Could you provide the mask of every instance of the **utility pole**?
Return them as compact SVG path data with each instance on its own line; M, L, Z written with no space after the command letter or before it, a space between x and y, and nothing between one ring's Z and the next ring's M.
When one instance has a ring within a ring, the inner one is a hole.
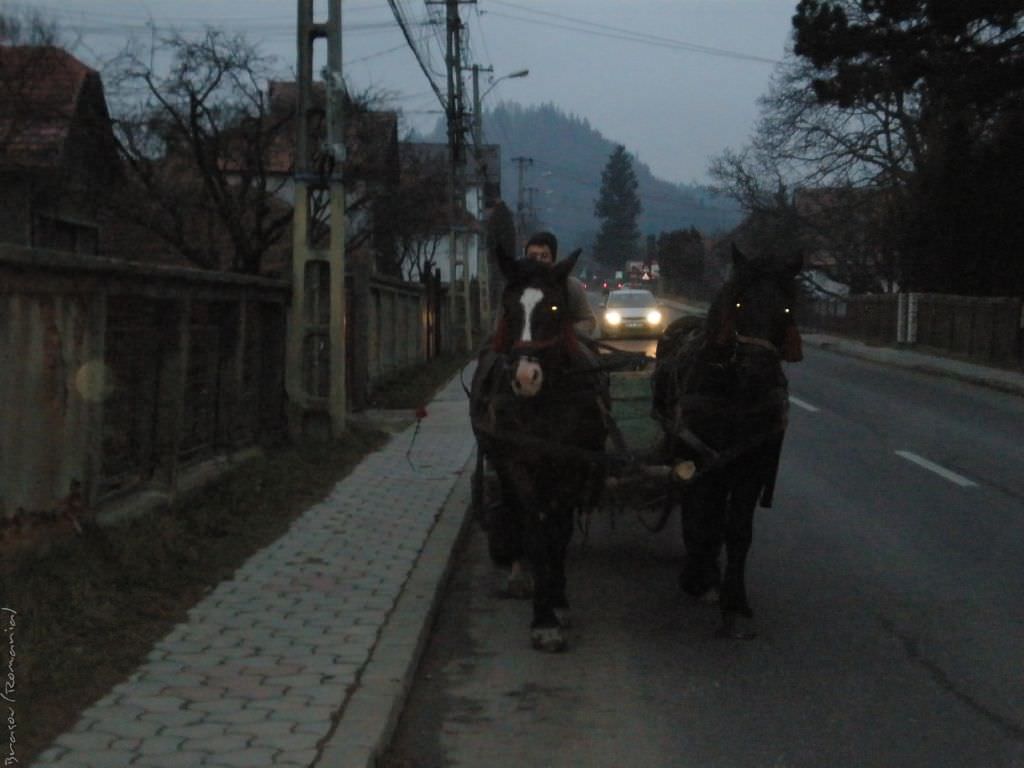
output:
M539 220L536 204L536 194L541 190L537 187L530 186L526 188L527 199L526 206L525 220L530 223L530 227L537 227Z
M512 161L518 165L518 180L516 214L517 238L517 246L521 246L526 235L525 230L526 226L525 173L525 169L533 164L533 158L520 156L512 158Z
M438 4L443 1L446 7L446 60L447 82L446 117L449 153L449 264L450 276L449 297L450 315L454 328L461 327L461 339L464 350L469 351L473 347L472 308L468 241L463 243L463 254L459 253L459 232L464 230L461 220L465 211L465 194L462 181L465 162L464 122L465 114L462 80L462 24L459 14L459 5L472 3L476 0L427 0L427 4Z
M473 115L473 141L479 158L483 143L482 130L482 113L481 98L479 86L479 72L488 72L493 73L493 67L483 67L476 64L472 65L473 85L473 100L474 104Z
M297 50L298 58L294 195L292 300L289 315L286 360L286 387L288 395L289 430L295 435L310 433L338 437L346 428L345 322L345 198L342 175L345 152L343 126L342 33L341 0L328 0L328 20L324 23L314 22L314 0L298 0ZM323 150L331 159L331 173L326 177L315 171L309 139L314 108L313 87L313 43L322 37L327 39L327 64L325 74L327 133ZM326 247L315 247L310 238L312 196L326 192L329 199L329 239Z
M473 102L472 136L474 149L475 171L480 192L482 208L487 188L488 174L483 155L482 110L479 83L479 72L493 72L493 67L483 67L472 64ZM482 332L491 327L491 285L489 255L487 251L486 238L478 236L478 299L481 327Z

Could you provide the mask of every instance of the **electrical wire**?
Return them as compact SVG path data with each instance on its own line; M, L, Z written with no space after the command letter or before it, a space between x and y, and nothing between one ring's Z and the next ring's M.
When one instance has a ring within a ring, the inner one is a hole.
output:
M489 0L495 4L512 8L518 11L530 13L571 23L567 24L518 16L494 10L486 11L491 15L525 23L557 28L584 34L707 55L774 65L778 64L779 60L715 47L700 45L681 40L649 34L584 20L547 11L536 10L502 0Z

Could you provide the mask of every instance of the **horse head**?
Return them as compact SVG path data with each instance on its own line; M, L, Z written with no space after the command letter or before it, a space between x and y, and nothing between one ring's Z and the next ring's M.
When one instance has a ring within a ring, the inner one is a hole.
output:
M797 291L796 277L802 268L802 254L781 262L771 255L748 259L734 244L732 248L733 270L731 276L712 304L708 314L708 325L713 343L724 346L738 341L772 347L786 362L796 362L802 359L801 341L794 314Z
M569 312L567 280L580 254L578 249L567 258L551 266L530 260L514 260L499 246L497 250L497 260L506 282L502 297L503 318L493 341L496 351L510 355L513 365L512 389L520 397L534 397L541 391L544 378L544 366L564 356L575 340L571 316Z

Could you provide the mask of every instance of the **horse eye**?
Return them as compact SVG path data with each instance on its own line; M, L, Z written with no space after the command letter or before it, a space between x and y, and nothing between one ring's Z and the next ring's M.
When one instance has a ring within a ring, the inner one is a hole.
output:
M557 312L558 310L558 306L556 305L552 305L550 309L551 309L552 312Z
M784 310L785 313L788 314L792 311L791 310L788 306Z
M736 306L737 310L738 309L742 307L742 304L739 302L737 302L735 306Z

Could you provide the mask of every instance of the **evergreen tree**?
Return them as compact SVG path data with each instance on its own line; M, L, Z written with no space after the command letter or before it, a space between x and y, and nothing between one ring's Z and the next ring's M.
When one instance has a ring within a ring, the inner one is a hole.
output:
M594 259L600 264L610 269L621 269L625 261L635 257L640 236L637 219L642 209L637 191L638 182L632 166L632 162L623 145L618 145L611 155L603 171L600 193L594 209L595 215L602 222L594 246Z

